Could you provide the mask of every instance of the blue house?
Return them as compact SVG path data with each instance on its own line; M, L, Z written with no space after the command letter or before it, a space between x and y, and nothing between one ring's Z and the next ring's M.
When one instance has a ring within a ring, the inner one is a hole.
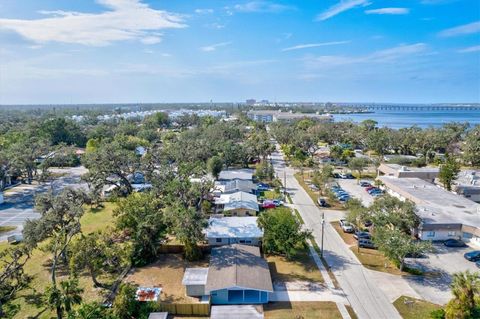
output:
M269 293L273 292L273 288L269 268L266 260L261 257L259 248L254 246L236 244L212 248L210 263L205 288L205 293L210 295L212 304L220 305L231 304L239 305L244 304L261 304L269 302Z

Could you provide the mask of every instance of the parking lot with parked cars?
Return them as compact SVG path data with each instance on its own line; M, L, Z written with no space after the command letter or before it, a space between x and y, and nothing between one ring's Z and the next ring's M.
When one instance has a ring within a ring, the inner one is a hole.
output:
M376 198L369 194L365 189L366 187L361 186L356 179L337 179L336 181L340 187L352 197L361 200L364 206L369 206L374 200ZM372 185L374 181L365 181Z
M337 200L341 202L345 202L349 200L351 198L348 192L347 192L340 186L334 185L336 186L332 186L330 190L332 191Z

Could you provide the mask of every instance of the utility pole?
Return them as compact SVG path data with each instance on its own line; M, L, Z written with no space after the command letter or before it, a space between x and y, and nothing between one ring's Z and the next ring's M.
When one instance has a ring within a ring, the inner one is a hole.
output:
M321 256L323 259L324 247L324 223L325 225L324 213L322 213L322 230L321 247Z

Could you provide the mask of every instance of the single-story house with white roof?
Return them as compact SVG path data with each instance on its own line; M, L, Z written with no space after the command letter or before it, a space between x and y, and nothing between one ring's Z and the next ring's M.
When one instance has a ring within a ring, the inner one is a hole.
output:
M242 180L252 180L254 171L253 169L249 169L246 168L242 169L230 169L221 171L219 175L218 180L233 180L237 179Z
M255 216L259 210L259 206L258 204L256 195L240 191L230 194L223 194L215 200L216 208L216 213L222 212L229 215L234 216Z
M204 232L210 246L217 246L236 243L259 246L264 232L257 226L257 217L229 217L213 218L211 217L208 222L208 226Z

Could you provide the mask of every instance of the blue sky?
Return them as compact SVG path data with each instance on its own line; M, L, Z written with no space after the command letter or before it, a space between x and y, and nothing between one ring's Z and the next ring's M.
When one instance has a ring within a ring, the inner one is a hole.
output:
M409 103L463 102L480 102L480 0L342 0L262 1L202 1L182 0L168 1L136 0L1 0L0 5L0 104L171 102L243 101L248 98L267 99L274 101L400 102Z

